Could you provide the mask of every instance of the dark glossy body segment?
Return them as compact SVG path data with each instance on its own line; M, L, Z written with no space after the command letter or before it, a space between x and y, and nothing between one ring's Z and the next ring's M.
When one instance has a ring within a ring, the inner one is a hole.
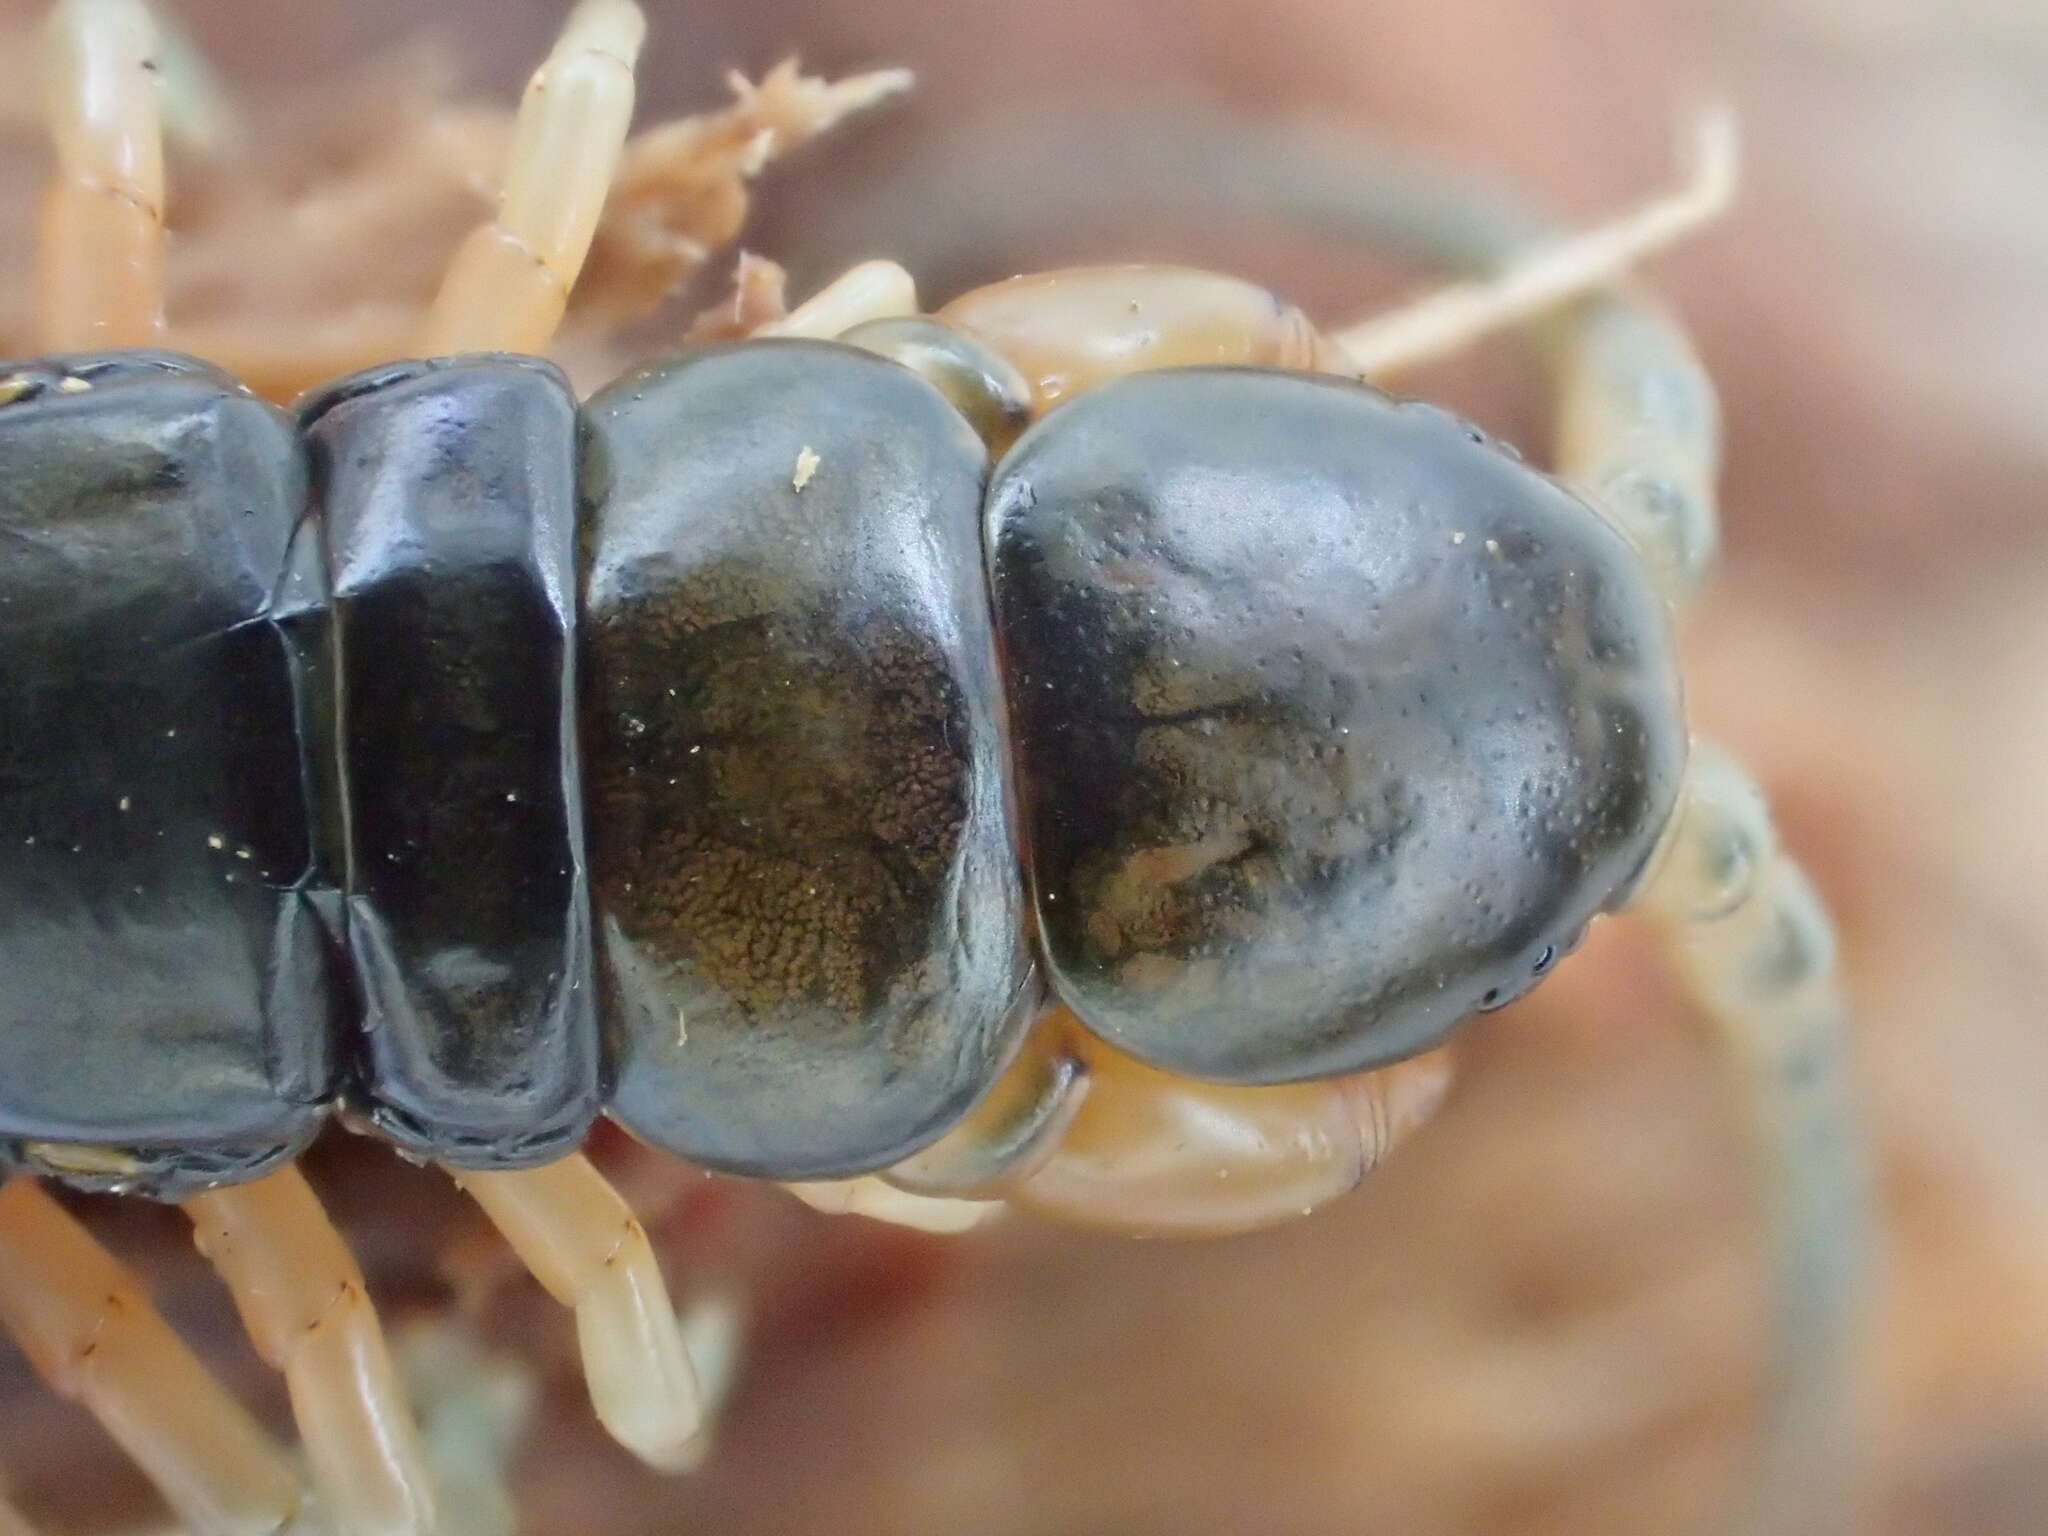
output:
M325 599L316 542L303 518L303 468L287 421L207 365L170 355L127 351L0 369L0 627L0 1140L84 1144L93 1182L168 1194L259 1169L308 1137L333 1086L331 960L309 892L321 884L309 816L310 777L300 744L319 703L312 657Z
M782 1177L824 1176L884 1166L937 1136L994 1080L1026 1019L1030 978L1000 736L1000 701L977 528L986 457L968 425L923 380L892 364L837 344L785 341L706 349L617 382L586 406L585 722L597 931L617 1078L614 1112L645 1139L717 1167Z
M358 1092L379 1127L401 1145L464 1167L518 1167L551 1160L576 1148L600 1108L601 1091L574 705L575 401L559 371L535 359L474 357L377 369L334 386L304 408L304 431L332 569L337 744L343 785L348 948L366 1016L357 1047Z
M1001 464L989 493L993 575L1043 938L1056 990L1092 1028L1149 1062L1196 1076L1265 1083L1361 1070L1429 1047L1465 1016L1523 992L1638 873L1676 798L1685 741L1663 611L1628 545L1589 508L1446 414L1334 378L1245 369L1141 374L1100 387L1049 415Z

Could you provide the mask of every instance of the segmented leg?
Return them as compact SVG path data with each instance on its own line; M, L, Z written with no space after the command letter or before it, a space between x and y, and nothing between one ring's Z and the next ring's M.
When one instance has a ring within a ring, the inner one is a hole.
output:
M1013 277L961 294L938 312L938 319L960 328L1007 360L1027 382L1033 411L1040 414L1068 398L1135 372L1186 366L1242 366L1306 370L1343 362L1300 310L1284 305L1259 286L1220 274L1163 265L1116 265L1077 268Z
M455 1171L457 1182L478 1202L542 1285L575 1315L586 1378L597 1415L613 1437L653 1467L681 1471L695 1462L704 1421L703 1403L678 1320L644 1229L620 1196L586 1158L577 1155L539 1169L513 1172Z
M187 1527L210 1536L267 1536L293 1525L305 1500L299 1479L288 1459L167 1326L134 1276L31 1180L23 1178L0 1190L0 1323L18 1339L39 1373L56 1391L84 1405L144 1472ZM0 1512L0 1534L14 1529Z
M1036 1213L1140 1235L1205 1235L1247 1230L1294 1218L1352 1189L1436 1109L1451 1080L1450 1054L1446 1047L1380 1070L1337 1079L1269 1087L1247 1087L1194 1080L1155 1069L1076 1031L1069 1043L1085 1065L1089 1088L1071 1124L1035 1169L1000 1186L1010 1202Z
M1040 1018L1018 1059L974 1113L932 1147L886 1172L890 1186L906 1186L939 1209L997 1199L1061 1220L1142 1235L1200 1235L1241 1231L1289 1219L1352 1189L1435 1110L1451 1080L1451 1054L1445 1048L1375 1071L1331 1080L1270 1087L1247 1087L1194 1080L1146 1066L1091 1035L1062 1007ZM901 1221L903 1216L883 1206L865 1213Z
M1740 1530L1749 1536L1845 1531L1856 1527L1861 1446L1852 1404L1869 1234L1865 1175L1851 1102L1846 1011L1836 978L1834 937L1824 908L1802 872L1777 849L1762 792L1732 757L1708 744L1697 745L1680 817L1638 904L1661 925L1676 968L1728 1061L1749 1123L1756 1180L1771 1217L1770 1264L1773 1278L1768 1387L1760 1468Z
M43 73L57 171L43 201L38 274L38 316L44 346L53 352L149 344L163 325L164 252L162 221L164 177L160 99L154 61L158 33L141 0L62 0L50 18L44 39Z
M1720 459L1720 416L1713 386L1679 325L1651 306L1609 293L1592 296L1541 326L1540 336L1551 365L1556 387L1554 467L1610 518L1637 549L1666 600L1681 604L1694 596L1718 554L1719 534L1715 487Z
M201 1250L225 1278L258 1354L284 1374L323 1509L339 1529L353 1536L422 1536L435 1529L434 1498L418 1433L402 1393L360 1270L302 1175L289 1167L263 1179L194 1197L185 1203Z
M427 320L422 348L430 354L488 350L540 352L554 335L590 247L623 148L635 101L634 67L644 35L644 17L632 0L583 0L570 17L551 55L531 79L519 110L497 216L478 226L457 251Z
M757 328L755 335L830 339L859 324L878 319L913 315L919 312L915 282L907 270L895 262L874 259L852 267L784 317Z

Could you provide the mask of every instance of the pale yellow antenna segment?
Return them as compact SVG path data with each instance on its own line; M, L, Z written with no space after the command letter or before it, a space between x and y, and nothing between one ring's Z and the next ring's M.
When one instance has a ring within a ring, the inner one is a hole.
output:
M1365 377L1380 379L1453 354L1493 332L1530 320L1594 289L1615 282L1633 266L1722 214L1731 204L1738 184L1739 140L1734 115L1724 108L1704 113L1694 124L1682 183L1676 190L1608 223L1536 248L1491 278L1448 286L1414 303L1340 331L1332 338Z
M20 1177L0 1191L0 1326L15 1336L39 1373L56 1391L86 1408L154 1484L183 1524L203 1536L265 1536L295 1527L306 1503L298 1475L287 1457L168 1327L135 1277L32 1180ZM0 1536L28 1530L0 1499Z
M56 168L42 206L38 264L38 317L43 346L52 351L75 351L151 344L163 328L164 261L163 216L165 185L160 93L154 64L159 32L141 0L62 0L50 17L43 39L42 78Z
M192 1197L183 1203L201 1250L227 1282L256 1351L283 1374L324 1513L341 1536L430 1536L436 1529L435 1500L426 1458L360 1270L311 1189L294 1166L262 1179Z
M1695 740L1679 813L1635 904L1655 920L1684 990L1701 1015L1738 1092L1734 1102L1746 1120L1752 1180L1767 1210L1771 1345L1759 1441L1738 1530L1758 1536L1836 1536L1865 1529L1861 1497L1870 1479L1862 1375L1872 1341L1869 1304L1870 1196L1854 1090L1849 1020L1832 923L1806 875L1779 847L1763 792L1738 759L1709 742Z
M497 217L478 226L457 250L428 317L421 349L431 355L484 350L539 352L549 344L560 322L599 222L634 110L634 67L644 38L645 20L633 0L584 0L571 14L552 53L531 79L519 109Z

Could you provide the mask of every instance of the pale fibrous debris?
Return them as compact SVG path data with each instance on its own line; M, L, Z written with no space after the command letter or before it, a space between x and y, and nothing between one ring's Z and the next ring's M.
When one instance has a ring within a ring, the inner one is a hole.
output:
M740 252L727 296L699 313L681 337L685 345L741 339L787 317L789 312L786 299L787 275L780 265L751 251Z
M736 72L726 81L735 98L729 107L648 129L629 141L571 311L571 322L610 325L650 311L697 271L711 254L736 238L748 211L747 185L774 161L843 121L909 90L913 76L903 69L882 70L836 82L805 74L792 58L772 68L757 85Z
M219 103L218 123L259 116L265 125L263 153L239 153L234 133L173 135L168 213L178 232L168 252L169 308L177 320L164 342L222 363L268 397L281 400L347 372L408 354L448 255L495 201L512 135L512 112L461 91L448 47L422 42L344 73L337 85L249 110ZM885 103L910 87L908 71L883 70L834 81L806 73L791 59L754 81L732 74L730 104L649 127L630 138L570 306L559 349L594 378L617 370L608 332L657 308L734 240L748 215L750 182L776 161L854 115ZM0 27L0 136L41 135L31 46ZM779 267L755 256L741 260L736 299L723 333L741 336L783 316ZM0 356L34 352L31 287L22 271L0 269Z
M441 1495L441 1522L435 1536L514 1536L520 1525L508 1485L512 1461L537 1411L541 1387L531 1366L521 1359L487 1352L457 1320L421 1320L410 1324L394 1336L393 1346L402 1379L420 1414L422 1440Z
M820 463L819 455L806 444L798 453L791 481L792 490L797 493L801 493L809 483L818 470Z

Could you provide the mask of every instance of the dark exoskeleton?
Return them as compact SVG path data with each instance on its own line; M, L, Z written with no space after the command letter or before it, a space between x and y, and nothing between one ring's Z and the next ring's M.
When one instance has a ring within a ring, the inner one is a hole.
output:
M1047 986L1088 1026L1143 1060L1196 1077L1261 1084L1360 1071L1430 1048L1465 1016L1522 992L1640 872L1675 802L1685 744L1662 607L1630 546L1585 504L1452 418L1340 378L1250 369L1177 369L1112 381L1054 409L990 466L1015 422L976 390L975 346L932 321L916 321L919 371L847 344L775 339L704 348L622 379L581 407L549 364L490 355L394 366L340 382L285 417L204 364L153 352L47 359L15 368L0 443L0 1143L40 1172L170 1196L274 1166L344 1102L410 1150L463 1167L527 1167L570 1151L606 1107L639 1136L713 1167L811 1179L884 1167L938 1138L998 1078Z

